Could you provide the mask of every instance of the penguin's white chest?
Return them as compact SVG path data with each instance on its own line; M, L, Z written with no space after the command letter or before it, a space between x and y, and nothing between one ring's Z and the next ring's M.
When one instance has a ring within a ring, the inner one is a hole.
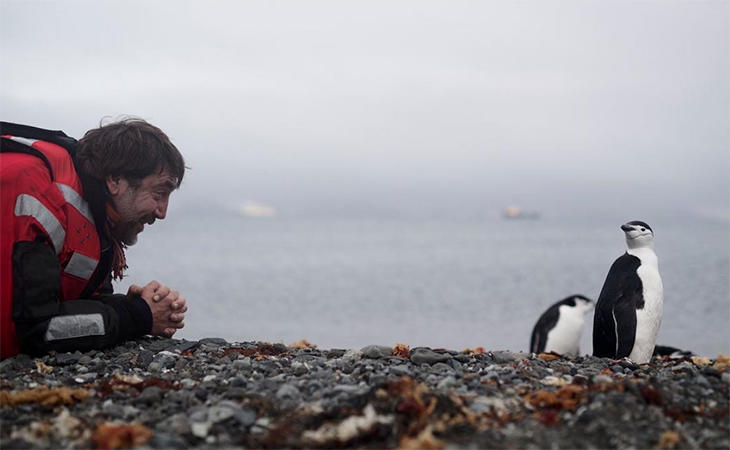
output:
M584 313L577 308L564 305L559 306L559 319L555 326L548 332L545 347L545 352L553 352L564 355L578 356L579 350L579 343L584 324Z
M652 250L640 252L635 255L641 259L641 265L637 270L637 274L642 282L644 307L636 310L636 325L635 342L629 357L637 363L646 363L650 361L656 342L656 338L660 327L663 311L663 284L658 269L657 258Z

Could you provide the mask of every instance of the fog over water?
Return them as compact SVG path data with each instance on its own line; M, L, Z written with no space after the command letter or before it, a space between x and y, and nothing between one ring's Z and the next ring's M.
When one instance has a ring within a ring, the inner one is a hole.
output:
M189 168L181 189L173 195L168 220L154 227L193 231L190 217L229 217L248 199L276 207L276 221L405 220L425 224L432 220L493 222L509 204L537 211L552 224L590 223L603 230L614 230L622 221L641 219L662 225L677 224L672 237L682 239L681 223L698 234L711 229L723 256L728 254L728 240L716 227L730 225L730 4L725 1L686 2L574 1L497 2L473 1L336 2L160 1L3 1L0 17L0 116L5 120L62 130L77 138L104 119L127 114L142 117L165 130L184 155ZM155 240L142 238L135 252L155 267L174 257L197 257L166 248L164 257L155 252ZM218 273L209 267L199 267L197 276L215 281ZM232 222L209 220L210 233ZM726 275L718 273L719 291L727 294Z

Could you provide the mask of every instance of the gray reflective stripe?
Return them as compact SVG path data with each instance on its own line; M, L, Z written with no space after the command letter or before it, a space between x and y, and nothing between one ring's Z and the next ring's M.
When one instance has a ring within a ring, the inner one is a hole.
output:
M104 335L105 329L102 315L98 313L92 314L60 316L53 317L50 321L45 336L45 341L51 341L63 339L68 339L87 336Z
M55 183L61 192L65 200L81 213L84 217L92 223L94 223L94 220L89 208L88 204L79 194L79 193L70 186L60 183Z
M62 249L65 237L65 231L56 217L36 198L28 194L20 194L17 198L15 206L15 216L30 216L36 219L45 230L52 240L56 254L60 253Z
M13 137L15 136L9 138L12 140L21 143L28 146L32 146L34 143L38 141L39 140L25 138L21 137Z
M91 277L99 261L78 253L73 253L73 254L64 270L67 273L87 280Z

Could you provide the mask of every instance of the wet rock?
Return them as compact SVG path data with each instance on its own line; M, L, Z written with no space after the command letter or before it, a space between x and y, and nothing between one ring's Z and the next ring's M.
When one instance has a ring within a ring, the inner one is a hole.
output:
M332 349L326 352L325 351L325 356L329 359L342 357L347 351L346 349Z
M412 371L410 367L406 364L400 364L390 367L390 369L389 369L392 374L400 376L410 376L412 375Z
M141 350L137 355L136 361L136 365L141 368L145 369L149 367L150 363L154 360L154 355L151 351L147 350Z
M206 400L208 396L208 392L205 388L201 387L195 389L194 396L201 401L205 401Z
M54 365L61 366L66 366L78 363L82 355L79 351L72 353L60 353L55 356Z
M432 365L441 362L445 362L451 359L453 357L449 354L437 353L430 349L425 347L419 347L411 350L410 359L414 364L427 364Z
M209 408L208 413L208 418L212 423L216 423L224 421L234 416L240 408L237 404L231 401L224 400Z
M190 351L194 350L200 346L200 341L190 341L185 340L175 345L170 347L168 350L175 353L181 354Z
M144 403L148 405L152 405L162 401L163 393L161 388L155 386L151 386L144 389L140 394L138 398L139 402Z
M245 357L247 358L239 359L233 361L232 366L234 370L239 371L247 370L251 369L252 365L251 361L249 357Z
M433 364L431 368L434 372L445 374L451 374L455 373L455 369L451 366L447 364L440 362L436 362L438 363Z
M441 390L445 390L451 388L456 385L456 379L452 376L448 376L439 381L437 385L437 389Z
M197 343L200 345L205 345L222 346L227 344L227 342L225 339L213 337L209 337L211 338L206 338L202 339Z
M390 347L374 345L368 345L370 346L363 347L360 351L363 357L373 359L377 359L390 357L392 352L392 348Z
M179 356L177 354L167 351L162 351L155 355L153 359L153 363L157 363L161 369L167 369L172 368L175 364Z
M291 384L283 384L276 392L276 397L280 399L295 399L299 397L300 393L299 389L295 386Z
M158 432L153 435L149 443L152 448L170 449L177 448L185 448L189 446L186 440L179 434L167 433L169 432ZM188 432L190 432L188 428Z
M238 409L234 414L234 417L239 424L244 427L249 427L254 424L257 418L256 411L249 408Z

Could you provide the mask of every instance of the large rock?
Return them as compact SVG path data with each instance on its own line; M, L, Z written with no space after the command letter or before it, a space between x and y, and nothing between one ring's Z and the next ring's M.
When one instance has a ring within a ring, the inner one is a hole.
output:
M453 357L447 353L438 353L426 347L418 347L411 350L410 359L414 364L427 364L432 365L441 362L445 362L451 359Z

